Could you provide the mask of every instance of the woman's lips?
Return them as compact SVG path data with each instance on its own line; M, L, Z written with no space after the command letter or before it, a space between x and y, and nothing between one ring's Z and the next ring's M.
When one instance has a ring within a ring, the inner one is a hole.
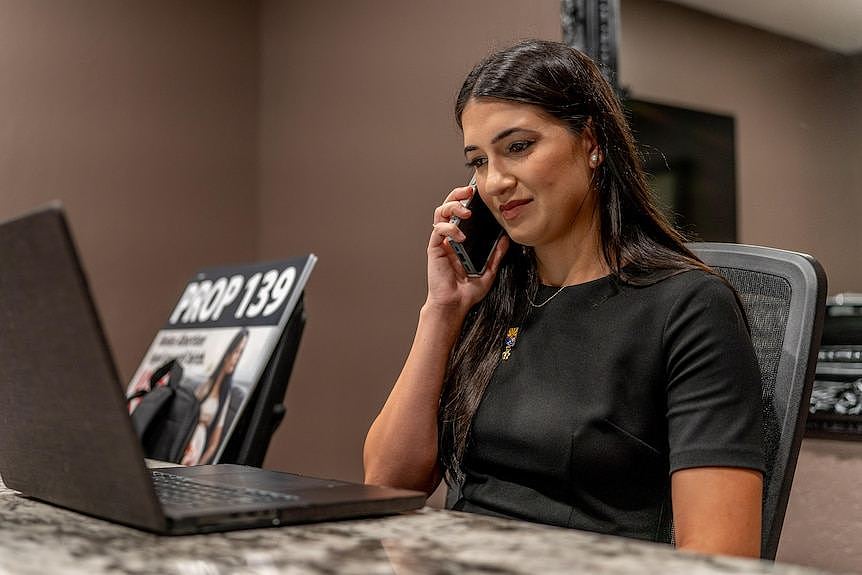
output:
M510 220L516 218L523 210L525 205L529 204L533 200L529 199L522 200L512 200L500 206L501 215L506 220Z

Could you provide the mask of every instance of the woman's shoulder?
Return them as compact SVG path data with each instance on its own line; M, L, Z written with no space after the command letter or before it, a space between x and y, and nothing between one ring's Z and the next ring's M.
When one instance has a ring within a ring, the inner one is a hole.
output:
M633 302L637 301L663 315L671 315L702 312L708 310L712 313L722 314L740 311L740 300L731 285L722 277L708 269L696 268L671 270L659 270L640 275L635 281L625 282L622 292L628 292Z
M711 270L695 267L678 269L662 269L642 271L636 271L623 278L623 283L627 284L636 290L645 290L654 294L665 293L671 296L682 296L686 294L706 292L720 294L726 294L733 297L733 291L729 284L720 276Z

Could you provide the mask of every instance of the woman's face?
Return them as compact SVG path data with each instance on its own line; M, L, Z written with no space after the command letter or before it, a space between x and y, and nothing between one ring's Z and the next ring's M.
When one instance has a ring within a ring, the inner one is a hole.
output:
M481 196L512 239L518 243L536 248L555 247L564 249L583 240L594 215L595 196L590 187L592 169L588 158L595 148L595 142L588 128L579 136L572 133L565 123L551 116L536 106L495 99L473 99L468 102L461 116L467 164L476 168L478 186Z

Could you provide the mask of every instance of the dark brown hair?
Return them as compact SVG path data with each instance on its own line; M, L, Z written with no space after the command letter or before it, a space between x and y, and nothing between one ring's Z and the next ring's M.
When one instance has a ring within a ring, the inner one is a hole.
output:
M708 269L684 245L685 238L671 226L652 202L634 140L617 97L593 61L584 54L561 43L528 39L491 55L476 65L466 78L457 97L455 113L459 128L464 107L473 99L499 99L538 106L551 116L564 122L574 134L580 135L589 124L603 157L593 176L592 185L597 197L602 255L612 274L621 282L637 285L654 282L658 278L690 269ZM499 360L507 328L520 325L530 309L527 297L539 288L535 260L531 248L513 245L504 258L489 294L469 312L460 336L449 359L439 411L439 455L448 482L461 482L461 467L473 417Z
M249 337L249 332L248 328L243 327L234 336L224 352L219 362L216 367L212 372L207 383L208 387L206 395L209 395L218 378L222 378L219 390L218 407L217 411L206 431L206 439L205 446L209 444L212 435L218 424L222 412L226 407L228 397L232 387L234 373L235 369L228 373L224 373L225 367L232 354L239 348L242 343L247 341Z

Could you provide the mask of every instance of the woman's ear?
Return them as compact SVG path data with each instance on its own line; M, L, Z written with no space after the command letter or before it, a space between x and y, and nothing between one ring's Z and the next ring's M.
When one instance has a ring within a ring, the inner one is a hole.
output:
M589 118L581 133L581 140L584 153L588 159L588 163L591 169L597 168L602 162L604 158L603 153L596 140L593 125L592 118Z
M589 156L589 164L591 169L595 169L601 164L603 160L603 156L600 150L596 146L591 152Z

